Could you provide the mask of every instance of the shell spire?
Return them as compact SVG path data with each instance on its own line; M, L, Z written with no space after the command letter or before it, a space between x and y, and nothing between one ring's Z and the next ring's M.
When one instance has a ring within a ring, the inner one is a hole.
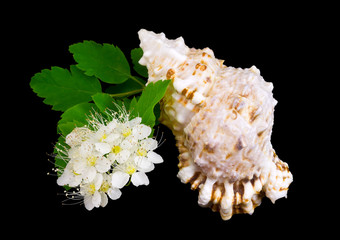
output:
M228 67L224 66L222 60L216 59L212 50L208 48L200 49L188 48L181 37L174 40L168 40L163 33L157 34L144 30L139 30L139 36L144 54L139 63L148 67L149 82L153 82L163 79L169 79L173 80L161 102L161 114L160 121L171 129L176 139L179 150L179 171L178 176L183 183L190 183L192 189L199 189L198 204L205 207L211 207L213 211L219 211L223 220L230 219L235 213L247 213L252 214L256 206L260 205L262 197L267 196L273 203L278 199L287 196L288 188L293 179L287 164L280 160L273 149L270 140L274 116L274 108L277 102L273 97L272 91L273 87L272 83L265 82L256 66L246 69Z
M169 40L166 38L164 33L158 34L142 29L138 33L141 40L140 47L144 50L144 54L139 63L146 66L150 69L152 67L154 71L158 69L157 73L161 74L160 70L165 69L161 66L163 65L175 67L176 63L185 61L189 48L185 45L184 40L181 36L175 40ZM153 53L157 52L157 55L153 55ZM158 79L154 79L157 81Z

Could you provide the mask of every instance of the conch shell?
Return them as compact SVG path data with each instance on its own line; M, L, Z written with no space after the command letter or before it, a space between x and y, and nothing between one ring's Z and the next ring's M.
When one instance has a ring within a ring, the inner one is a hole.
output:
M139 63L147 67L149 76L148 82L154 82L163 79L169 79L173 80L161 102L161 113L160 122L170 128L175 136L179 152L179 169L178 176L183 183L191 183L191 189L199 189L198 204L205 207L211 207L213 211L219 211L222 219L227 220L231 218L233 214L242 213L252 214L256 206L260 205L263 196L267 196L273 203L278 199L287 196L288 187L292 181L292 175L289 170L288 165L280 160L273 149L270 141L273 123L273 116L274 108L277 102L272 95L273 84L265 81L261 76L259 70L254 66L248 69L226 67L221 60L216 59L212 50L207 48L201 50L187 47L182 37L172 40L168 40L163 33L157 34L143 29L139 31L140 45L144 53Z

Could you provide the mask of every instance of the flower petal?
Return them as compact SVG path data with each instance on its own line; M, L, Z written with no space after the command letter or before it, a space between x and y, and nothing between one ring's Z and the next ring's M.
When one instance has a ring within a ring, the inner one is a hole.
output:
M89 167L87 168L86 168L82 175L83 178L85 183L89 183L89 182L93 181L97 173L96 168L94 167Z
M86 158L87 157L92 154L93 148L93 147L92 143L91 143L87 141L86 141L82 143L79 149L79 152L81 156Z
M133 185L137 186L142 185L147 185L149 184L149 180L147 176L144 172L134 172L136 173L132 174L132 178L131 180L133 184Z
M149 151L147 155L147 157L149 160L150 161L153 163L159 164L157 163L162 163L163 161L162 157L158 154L152 151Z
M108 131L113 131L117 126L117 120L113 119L112 121L108 123L106 127Z
M92 202L94 206L94 207L98 208L100 206L101 202L101 196L99 192L97 190L92 196Z
M81 128L75 127L72 132L67 135L65 141L69 146L74 147L81 144L91 132L92 131L87 128L83 127L79 127Z
M96 174L96 175L93 181L95 186L95 189L98 190L102 184L103 180L103 175L101 174Z
M99 157L96 162L96 165L95 166L98 172L103 173L107 172L110 169L111 165L110 161L107 158L103 157Z
M78 174L83 174L87 169L86 161L85 161L82 159L79 159L72 161L72 167L74 172Z
M62 174L57 180L57 184L60 186L62 186L67 185L71 183L73 178L72 173L70 170L71 169L65 168L63 173Z
M119 171L115 172L114 172L111 177L111 182L112 186L119 189L123 187L128 183L130 176L129 174Z
M109 134L105 140L107 141L105 142L112 142L118 139L120 136L119 134L112 133L110 134Z
M106 206L108 202L108 198L106 194L102 192L100 193L101 197L101 201L100 205L101 207L105 207Z
M120 145L121 148L124 149L130 149L133 145L131 141L128 140L130 139L125 139Z
M95 149L102 155L109 153L111 150L111 148L109 144L108 143L104 143L98 142L100 143L95 143Z
M116 159L117 160L119 164L121 164L125 162L126 162L130 155L131 154L130 151L123 149L125 150L123 150L117 154Z
M151 133L152 130L151 129L149 126L143 124L139 124L141 125L138 125L134 127L132 132L133 136L134 136L139 140L147 138Z
M154 164L145 157L136 157L135 159L135 163L137 164L139 172L140 171L145 172L149 172L153 170L154 168Z
M94 208L94 205L92 201L92 196L88 195L85 195L84 200L84 204L86 209L90 211Z
M122 194L122 192L117 188L110 188L107 193L112 200L116 200L120 198Z
M143 118L137 117L133 119L128 122L128 124L131 128L141 123L142 119Z
M141 147L145 149L146 151L150 151L151 149L151 151L157 148L158 144L158 143L155 139L151 138L149 138L142 140L140 143Z

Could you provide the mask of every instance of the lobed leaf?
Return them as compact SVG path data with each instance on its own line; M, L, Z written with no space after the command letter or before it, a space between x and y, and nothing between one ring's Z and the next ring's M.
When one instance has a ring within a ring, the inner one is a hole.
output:
M130 76L130 66L123 53L119 48L113 45L109 44L99 44L93 41L83 41L82 43L78 43L74 44L69 47L69 51L72 53L74 58L77 63L77 67L83 70L89 76L95 76L104 82L117 84L125 82Z
M138 116L142 118L142 123L148 125L152 127L155 125L156 118L154 112L154 108L157 103L162 99L166 91L167 87L170 82L170 80L165 80L163 81L158 81L155 83L149 83L143 91L138 101L134 98L131 102L130 107L131 115L132 117L136 117Z
M64 136L68 135L75 127L81 127L87 124L87 120L89 115L94 111L98 111L98 109L94 103L82 103L74 106L68 109L61 115L61 119L58 123L58 128Z
M45 98L44 103L52 106L52 110L64 111L73 106L80 103L84 102L88 102L91 100L91 96L96 93L102 91L100 83L97 78L88 76L84 74L85 73L76 67L75 65L70 66L70 71L59 67L52 67L51 70L47 69L42 70L40 73L36 73L31 79L30 85L34 92L40 97Z
M94 95L93 94L92 98L94 102L100 111L104 113L107 109L111 109L112 110L116 109L115 102L113 98L108 94L104 93L98 93Z
M147 78L148 76L148 71L146 67L139 64L139 61L143 55L143 50L140 48L136 48L132 50L131 51L131 57L133 65L134 70L139 74L144 77Z

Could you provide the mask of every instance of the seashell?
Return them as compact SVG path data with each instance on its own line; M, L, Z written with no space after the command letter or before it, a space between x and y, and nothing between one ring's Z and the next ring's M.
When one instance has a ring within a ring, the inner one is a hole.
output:
M255 66L245 69L223 66L223 61L216 59L212 50L208 48L200 49L190 48L186 46L182 37L172 40L168 40L163 33L157 34L143 29L139 31L140 45L144 53L139 63L147 67L149 75L148 82L154 82L164 78L173 80L161 102L161 113L160 122L170 128L175 136L177 146L179 150L179 169L178 176L183 183L190 183L192 189L199 189L198 204L204 207L211 207L213 211L219 211L222 219L226 220L231 218L233 214L242 213L252 214L256 206L260 205L262 197L266 196L274 203L278 198L287 197L288 188L293 179L287 164L280 160L273 149L270 141L273 124L273 117L274 108L277 103L272 94L273 85L262 78L259 71Z

